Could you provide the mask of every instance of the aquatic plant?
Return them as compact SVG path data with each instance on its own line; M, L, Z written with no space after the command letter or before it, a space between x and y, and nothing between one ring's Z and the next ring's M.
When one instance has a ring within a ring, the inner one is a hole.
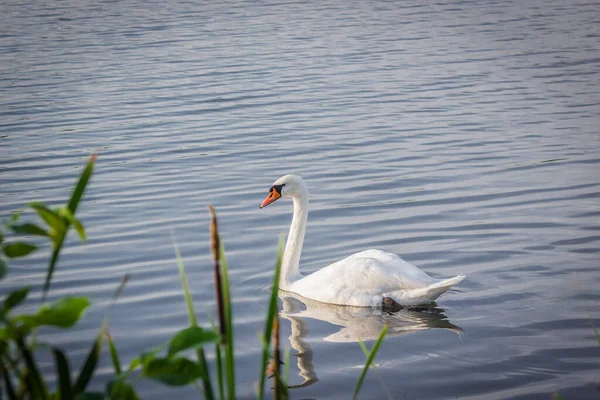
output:
M1 399L3 392L9 400L28 398L37 399L85 400L90 399L139 399L130 380L133 374L171 386L194 385L206 399L236 399L236 391L233 319L228 267L223 246L219 237L216 212L213 207L209 206L211 217L210 232L218 318L218 327L213 322L210 328L201 327L197 320L183 261L177 243L173 237L173 244L190 325L180 330L165 343L145 351L130 361L129 366L124 370L116 344L108 329L109 323L106 316L91 344L85 361L79 369L72 369L64 350L38 339L37 329L44 326L53 326L68 329L76 324L91 303L86 297L65 297L49 304L45 303L68 230L73 227L84 242L86 238L84 225L75 217L77 208L93 173L96 157L92 155L83 170L67 205L53 209L40 202L30 203L29 207L41 218L45 226L19 222L20 215L16 212L4 226L14 234L43 237L50 241L52 250L42 291L42 305L35 314L19 314L15 310L28 296L30 287L26 286L13 291L5 297L0 307L0 365ZM278 287L283 251L283 239L280 240L264 330L259 336L262 347L260 365L258 372L257 398L263 400L267 365L272 355L275 399L288 399L289 349L284 352L285 373L281 374L280 367L281 352L279 338ZM5 241L5 233L0 231L0 280L7 274L7 260L26 256L38 249L34 244L20 240ZM115 374L109 381L104 392L88 392L88 386L94 376L105 339ZM43 375L35 353L43 349L49 350L53 355L56 372L56 388L51 392L48 377ZM370 353L362 343L367 359L354 393L356 398L386 332L385 327ZM213 381L204 351L206 347L214 345L217 394L213 388ZM113 302L117 300L129 278L127 274L114 292ZM185 355L191 351L195 352L196 360Z
M37 399L82 399L90 395L86 391L88 385L93 376L98 360L106 327L106 322L102 324L99 333L92 342L86 360L78 372L72 369L63 350L50 344L37 340L37 329L44 326L70 328L74 326L90 303L86 297L66 297L49 304L43 304L34 314L18 314L13 310L26 299L31 287L25 286L13 291L5 297L0 309L0 367L2 375L3 390L9 400L26 398ZM15 234L45 237L50 241L53 248L42 293L44 303L47 296L54 271L60 255L63 244L71 226L75 228L81 239L85 241L85 231L81 222L75 218L76 211L93 171L95 158L92 154L67 204L53 209L39 202L30 203L29 207L36 212L44 223L44 227L31 223L19 224L19 213L15 213L9 222L4 225ZM50 393L46 377L41 374L35 352L40 349L46 349L53 353L57 374L58 386L54 392ZM0 233L1 254L8 259L23 257L37 250L37 246L27 242L18 240L9 242L5 242L5 233ZM4 278L7 271L7 262L0 256L0 278ZM77 377L73 383L72 376Z

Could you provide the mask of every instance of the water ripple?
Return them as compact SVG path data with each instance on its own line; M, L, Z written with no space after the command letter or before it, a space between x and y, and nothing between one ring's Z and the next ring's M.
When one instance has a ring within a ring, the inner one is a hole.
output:
M212 272L207 240L207 204L215 204L232 274L241 399L253 396L254 366L260 354L255 332L261 329L278 235L287 230L292 206L282 201L262 211L257 207L274 179L292 171L306 178L312 198L302 269L310 272L361 249L374 247L397 253L438 278L464 272L469 278L439 300L451 320L465 331L461 337L441 329L389 338L378 358L380 375L391 391L412 398L462 397L487 399L545 397L558 390L565 398L590 398L596 395L598 350L589 321L598 321L599 186L599 69L596 3L454 1L431 4L416 2L241 3L169 4L153 0L145 2L85 2L72 5L13 2L2 8L0 84L0 209L4 218L32 200L63 204L89 152L98 152L97 170L78 214L88 229L88 244L69 238L49 296L86 294L96 303L76 331L45 331L47 340L70 348L73 363L81 363L89 347L85 337L93 337L124 274L132 275L117 306L111 307L111 331L126 360L162 342L187 322L171 240L172 230L183 253L200 320L214 313ZM318 383L298 390L300 397L345 399L365 358L355 345L323 342L338 328L329 322L307 319ZM50 249L46 246L37 255L10 263L10 273L0 286L1 291L32 283L34 293L23 309L35 309ZM144 398L162 398L167 392L160 386L145 382L139 389ZM385 397L378 383L364 386L364 398ZM111 373L108 363L100 365L99 390ZM282 323L282 338L291 335L291 324ZM46 373L54 375L48 358ZM300 371L292 364L292 379Z

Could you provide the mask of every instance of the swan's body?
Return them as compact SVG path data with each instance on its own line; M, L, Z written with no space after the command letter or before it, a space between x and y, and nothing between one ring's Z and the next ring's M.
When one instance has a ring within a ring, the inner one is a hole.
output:
M308 192L302 179L295 175L287 175L278 179L271 188L269 196L261 203L261 208L282 197L293 197L294 213L281 265L280 289L295 293L304 297L326 303L353 306L381 306L383 299L391 299L403 306L423 304L433 301L453 285L459 283L466 277L462 274L446 280L434 279L415 266L403 260L397 255L373 249L354 254L304 277L299 273L299 263L306 227L308 212Z

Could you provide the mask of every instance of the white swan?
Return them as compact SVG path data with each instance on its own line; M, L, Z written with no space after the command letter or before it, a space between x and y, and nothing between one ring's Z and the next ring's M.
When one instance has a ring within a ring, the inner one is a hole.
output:
M281 264L280 288L320 302L331 304L366 307L398 304L404 306L417 305L431 302L466 277L462 274L450 279L442 280L434 279L415 266L401 259L397 255L373 249L354 254L304 277L299 273L299 264L306 228L308 212L308 192L303 180L299 176L290 174L277 179L270 189L269 194L260 205L260 209L283 197L292 197L294 206L293 217Z

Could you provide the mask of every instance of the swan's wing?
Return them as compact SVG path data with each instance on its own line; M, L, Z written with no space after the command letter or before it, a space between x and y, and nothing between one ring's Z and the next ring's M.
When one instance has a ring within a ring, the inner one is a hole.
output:
M379 250L371 249L354 254L339 262L344 266L352 265L352 268L359 269L364 265L371 269L370 274L375 278L387 280L392 279L391 286L397 288L406 289L421 288L437 281L417 267L401 258L397 255Z
M299 294L325 303L363 306L380 305L383 293L401 290L406 291L424 289L436 281L424 272L396 255L378 250L367 250L352 255L313 273L294 283L291 290Z

